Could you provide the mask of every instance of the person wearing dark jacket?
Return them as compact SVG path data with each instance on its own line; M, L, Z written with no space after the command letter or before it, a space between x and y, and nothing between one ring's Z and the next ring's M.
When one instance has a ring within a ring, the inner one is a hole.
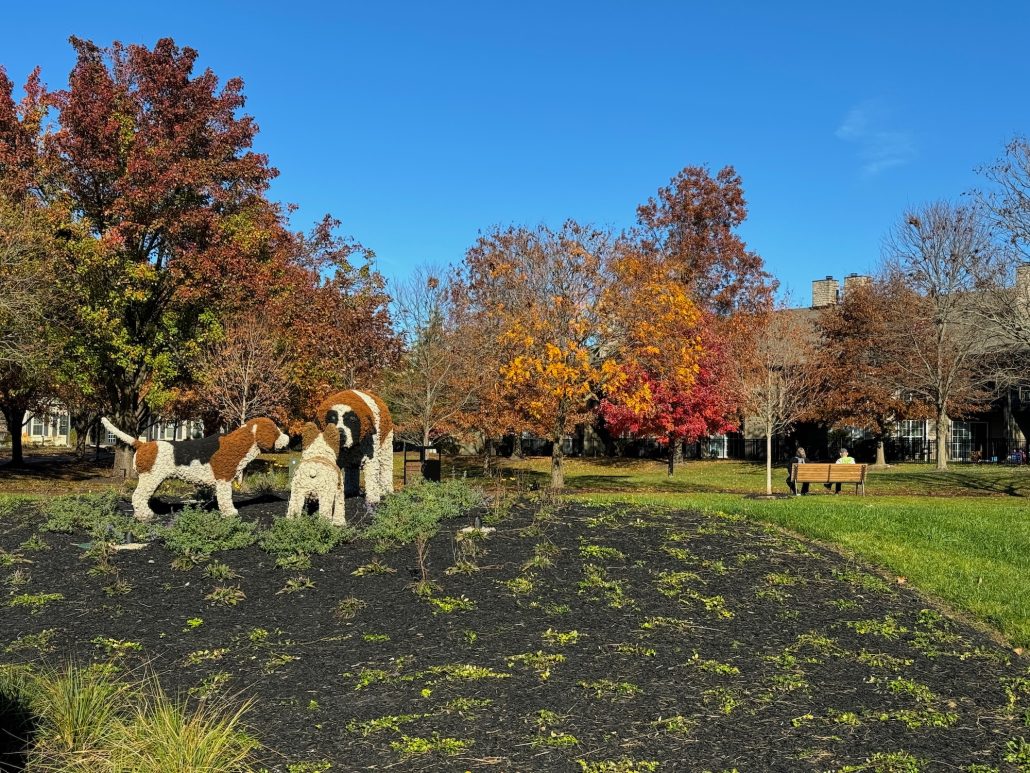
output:
M807 462L806 452L804 448L798 447L795 455L789 459L788 464L787 484L790 489L792 494L796 496L801 495L807 495L809 492L809 483L803 481L799 495L796 484L791 478L791 469L794 464L803 464Z

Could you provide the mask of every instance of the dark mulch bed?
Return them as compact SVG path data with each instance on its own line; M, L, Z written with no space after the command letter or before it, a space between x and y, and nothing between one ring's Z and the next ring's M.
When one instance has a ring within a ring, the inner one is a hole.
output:
M285 571L256 546L217 556L237 572L245 599L233 607L204 599L216 585L200 566L183 572L171 568L172 556L158 543L113 559L130 592L108 596L112 576L91 574L82 554L83 535L44 535L49 550L20 549L38 521L28 516L0 522L0 546L33 562L0 568L4 602L19 594L60 593L63 597L36 610L7 605L0 612L0 660L11 662L103 659L114 650L130 671L149 663L169 691L255 698L248 722L269 749L264 761L272 771L329 760L335 770L581 770L585 763L623 762L606 770L826 771L858 764L857 770L965 770L974 764L1016 770L1010 740L1029 735L1030 683L1027 665L984 634L934 611L914 593L824 550L753 523L699 514L544 506L521 504L497 525L473 574L444 574L455 561L454 532L468 522L451 522L430 550L437 604L412 594L414 552L408 548L385 555L393 573L354 575L375 557L360 541L314 558L311 570ZM284 497L239 501L242 517L266 523L286 510ZM315 582L314 589L283 593L288 580L301 574ZM53 630L41 653L26 637ZM340 620L335 608L352 598L353 618ZM16 570L27 583L11 587Z

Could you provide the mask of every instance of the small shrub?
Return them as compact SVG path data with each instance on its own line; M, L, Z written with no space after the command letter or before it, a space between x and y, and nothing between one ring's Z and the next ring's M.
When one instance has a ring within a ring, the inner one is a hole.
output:
M253 524L245 523L237 516L227 517L217 512L210 512L190 507L181 511L178 517L172 525L158 529L158 533L170 551L180 555L194 555L206 557L217 551L243 548L254 543L255 539Z
M118 508L119 498L118 494L112 491L99 494L90 494L59 496L47 501L42 507L45 520L41 529L48 532L71 533L77 530L87 531L95 539L120 542L125 540L130 533L144 530L142 526L129 515L121 513Z
M93 666L84 668L69 667L57 673L36 677L33 681L30 705L40 724L36 745L31 757L45 768L51 759L88 755L95 750L117 744L116 735L119 729L118 716L128 697L128 689L126 685L112 679L109 668Z
M463 480L452 480L441 483L425 482L410 486L387 498L376 511L372 523L366 530L364 536L375 543L376 550L381 552L394 546L411 544L415 546L417 561L421 576L420 587L429 581L426 562L429 540L438 533L443 520L459 516L477 506L483 501L482 491L469 485Z
M227 773L253 771L252 754L261 747L257 740L243 730L242 719L252 704L247 703L235 710L206 701L191 709L169 698L155 686L135 705L130 723L126 726L125 737L119 745L118 752L125 769L144 771L223 771Z
M316 516L303 515L293 518L278 518L274 520L271 527L260 534L259 543L262 549L279 557L319 555L324 555L339 543L353 539L354 534L353 530L343 527L334 526L326 519Z

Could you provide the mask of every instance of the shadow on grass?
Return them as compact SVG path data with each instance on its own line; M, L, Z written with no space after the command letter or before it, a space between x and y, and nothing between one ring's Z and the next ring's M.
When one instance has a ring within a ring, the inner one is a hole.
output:
M883 473L885 479L890 481L891 485L907 490L896 493L913 493L917 494L938 493L945 488L972 494L994 494L1022 498L1030 495L1030 471L995 467L973 467L954 470L939 471L929 466L926 470Z

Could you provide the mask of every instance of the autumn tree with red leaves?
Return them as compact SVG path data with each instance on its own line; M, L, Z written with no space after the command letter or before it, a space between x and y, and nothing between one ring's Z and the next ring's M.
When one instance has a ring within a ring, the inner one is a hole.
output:
M720 378L706 365L701 365L692 384L677 390L667 382L656 379L645 371L636 369L627 370L623 377L623 386L610 392L600 403L599 413L612 433L630 435L636 437L652 437L667 450L668 474L674 475L677 447L684 442L694 442L704 437L733 430L737 425L730 417L735 406L724 388L724 380ZM630 395L647 394L646 402L623 397L624 393ZM712 364L718 368L718 359L713 357Z
M741 178L731 166L724 167L713 177L706 167L688 166L682 170L663 188L637 210L642 250L656 256L667 268L672 276L684 284L690 296L699 307L722 317L738 312L756 312L768 309L776 284L765 270L761 257L749 249L736 231L747 218L747 207Z
M669 473L673 474L678 444L733 429L741 394L729 364L742 356L756 332L756 321L765 319L775 285L758 255L749 250L736 231L748 214L741 179L730 166L712 176L705 167L686 167L638 210L639 229L631 238L632 245L615 264L609 307L619 333L612 337L619 351L617 376L608 381L600 412L612 431L655 438L669 449Z

